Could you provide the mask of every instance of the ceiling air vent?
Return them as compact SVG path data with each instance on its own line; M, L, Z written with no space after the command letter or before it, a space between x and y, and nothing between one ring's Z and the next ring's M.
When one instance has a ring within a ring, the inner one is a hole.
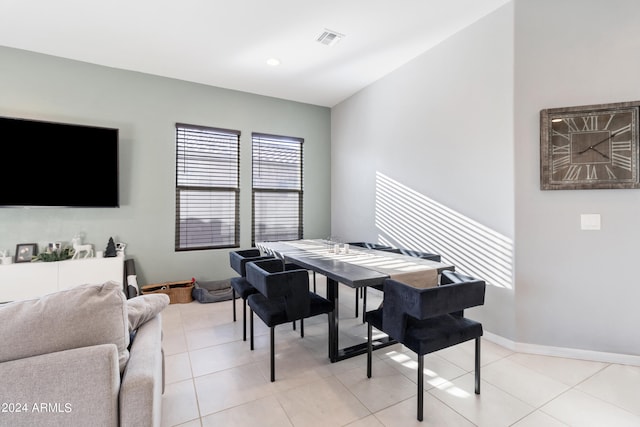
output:
M320 43L328 46L332 46L339 42L344 36L344 35L331 30L325 29L315 40Z

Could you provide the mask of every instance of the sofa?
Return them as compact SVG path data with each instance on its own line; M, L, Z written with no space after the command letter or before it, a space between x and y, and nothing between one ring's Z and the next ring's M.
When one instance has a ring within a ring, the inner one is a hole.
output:
M0 426L159 426L161 419L161 402L164 385L164 358L162 350L162 331L161 312L169 303L168 295L153 294L127 299L119 283L110 282L99 285L83 285L37 298L0 305Z

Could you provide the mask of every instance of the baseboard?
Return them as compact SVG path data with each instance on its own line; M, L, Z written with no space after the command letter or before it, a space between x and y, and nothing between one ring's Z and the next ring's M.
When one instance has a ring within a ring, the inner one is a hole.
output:
M489 341L516 352L568 358L628 365L640 366L640 356L634 355L611 353L570 348L546 346L531 344L515 342L495 334L490 333L485 331L483 337Z

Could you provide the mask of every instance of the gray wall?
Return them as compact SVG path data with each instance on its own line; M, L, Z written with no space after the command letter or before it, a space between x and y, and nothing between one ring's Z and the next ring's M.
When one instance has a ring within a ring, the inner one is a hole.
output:
M482 277L490 282L486 306L477 313L489 331L508 337L514 337L513 238L514 234L513 141L513 7L508 5L456 35L332 109L332 233L346 240L369 240L439 253L461 271Z
M640 316L636 306L640 298L640 288L633 269L640 237L640 190L541 191L539 187L539 111L544 108L638 100L640 96L640 25L640 3L635 0L594 1L574 0L515 0L464 30L332 109L332 233L348 239L367 239L435 250L467 272L486 278L489 283L485 307L474 312L488 330L526 349L586 356L595 354L640 355L640 341L636 339ZM580 231L580 213L601 213L602 231Z
M517 253L516 264L518 341L556 346L625 354L640 355L640 342L638 338L640 289L635 271L640 235L640 190L540 191L539 186L539 110L546 108L639 100L640 96L640 24L640 2L633 0L588 1L576 0L517 0L515 10L515 104L516 216ZM601 231L580 231L581 213L601 213L602 227Z
M0 115L120 128L120 171L121 207L116 209L40 208L34 209L0 208L0 249L10 249L13 255L17 243L37 243L44 245L50 241L68 242L78 233L84 233L86 243L92 243L99 250L104 249L110 236L127 244L126 256L135 258L141 284L192 278L221 279L234 275L228 264L228 250L174 252L175 188L175 123L180 122L241 130L241 248L249 247L251 236L251 131L304 138L304 221L305 235L311 237L327 236L330 228L330 110L325 108L104 67L6 48L0 48ZM78 178L72 165L55 165L65 185L77 185L76 178L89 180L101 172L84 165ZM8 171L2 171L4 185L11 185L14 178ZM45 171L34 171L47 183L61 178L47 178ZM2 136L2 143L17 143Z

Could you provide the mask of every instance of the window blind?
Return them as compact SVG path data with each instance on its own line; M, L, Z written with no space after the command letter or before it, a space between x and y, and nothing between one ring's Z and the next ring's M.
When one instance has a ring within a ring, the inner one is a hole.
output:
M202 249L239 247L239 131L183 124L176 124L176 203L175 246L176 251Z
M253 163L252 188L253 201L252 222L252 245L259 241L292 240L302 239L303 233L303 223L302 219L303 203L303 140L298 138L278 136L256 133L252 133L252 159Z

